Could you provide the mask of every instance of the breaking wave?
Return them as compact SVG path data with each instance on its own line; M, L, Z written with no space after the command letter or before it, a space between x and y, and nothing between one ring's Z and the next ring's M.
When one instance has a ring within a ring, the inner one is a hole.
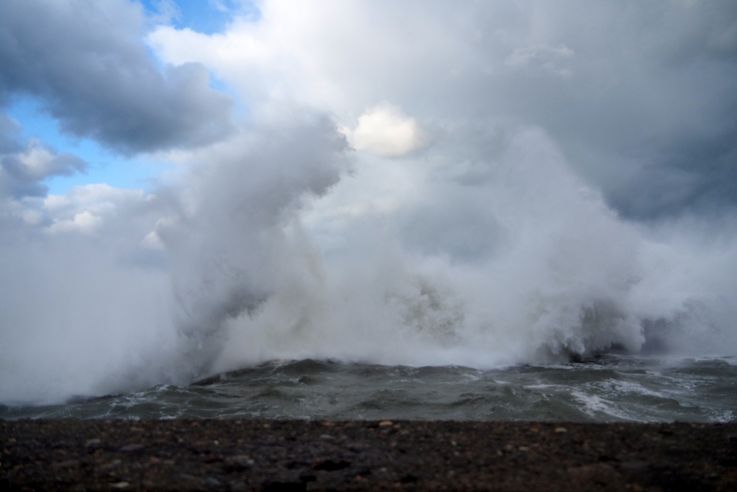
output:
M607 351L734 355L737 281L737 230L729 220L683 217L655 224L629 223L609 208L598 192L573 173L551 139L540 129L522 128L495 139L495 146L470 146L464 159L448 159L442 143L401 163L354 157L331 124L319 118L288 130L260 131L220 146L216 161L195 168L178 183L155 192L124 236L44 238L43 246L32 234L2 240L2 274L16 282L3 282L0 399L6 403L60 401L75 395L105 394L166 383L184 383L212 374L277 359L322 359L406 366L456 365L483 369L529 363L549 363L585 358ZM397 178L369 197L355 191L384 175Z

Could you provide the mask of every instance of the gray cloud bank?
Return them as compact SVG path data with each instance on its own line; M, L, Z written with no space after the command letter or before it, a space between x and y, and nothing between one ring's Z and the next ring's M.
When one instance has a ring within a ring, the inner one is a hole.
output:
M604 192L608 202L628 218L643 219L677 215L685 211L711 213L737 205L737 88L733 81L737 79L737 3L727 0L700 2L669 0L649 2L585 2L577 1L549 2L532 0L508 4L482 3L471 8L473 14L450 14L448 23L460 32L461 22L472 35L462 35L474 60L460 64L466 75L450 83L456 99L445 93L447 104L441 111L481 112L494 118L541 126L555 138L578 173ZM418 100L418 113L426 101Z
M629 218L646 219L677 215L685 211L707 213L737 206L737 86L732 82L737 79L737 3L727 0L700 2L669 0L649 2L585 2L570 0L555 2L521 1L505 7L489 4L480 6L472 25L480 35L466 38L476 50L480 60L490 60L489 73L467 77L475 97L464 102L483 107L487 115L542 126L557 140L576 171L605 193L608 203ZM505 59L504 69L490 61L497 57Z
M0 104L14 93L29 94L39 98L44 106L60 123L63 130L74 135L92 138L121 152L128 153L199 145L221 139L230 129L231 99L209 88L209 76L204 68L196 64L159 68L143 42L144 19L140 5L130 2L102 2L79 0L64 2L40 0L6 0L0 4Z
M52 176L61 176L84 172L87 168L87 163L78 157L64 153L58 153L46 147L39 142L22 143L19 134L19 126L0 112L0 213L3 212L3 198L18 199L30 196L45 196L47 192L44 180Z
M207 63L226 78L257 94L285 93L305 102L356 118L366 110L385 101L395 104L419 122L450 132L460 148L463 127L538 125L553 137L577 172L606 195L608 203L630 219L650 219L674 216L687 211L710 214L736 205L737 88L737 3L731 0L695 1L688 0L620 1L607 2L524 0L509 2L464 2L461 6L444 0L347 2L325 0L314 3L308 13L294 11L287 2L265 1L262 23L254 27L247 23L232 25L230 35L207 38L163 29L153 35L154 45L177 61L195 60ZM254 45L232 60L210 55L207 47L233 50L242 39L254 39Z

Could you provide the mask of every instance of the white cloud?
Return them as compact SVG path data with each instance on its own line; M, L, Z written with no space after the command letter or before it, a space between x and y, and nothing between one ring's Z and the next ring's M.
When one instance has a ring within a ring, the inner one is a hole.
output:
M53 233L77 232L84 233L90 233L101 224L101 218L86 210L85 210L74 214L71 218L57 220L48 227L48 232Z
M55 215L72 215L84 210L91 211L99 214L103 214L113 211L121 205L128 205L145 201L147 195L141 190L116 188L104 183L97 183L74 187L70 192L64 195L50 195L45 198L44 203L46 210Z
M9 201L22 200L26 198L43 196L46 192L45 179L54 176L69 175L86 171L87 163L75 156L68 154L60 154L45 146L35 139L22 144L15 139L10 138L9 152L4 152L0 147L0 208ZM4 136L0 128L0 140Z
M102 183L77 186L64 195L49 195L43 199L37 209L45 218L45 230L50 234L63 233L78 233L91 234L105 227L116 229L121 226L120 222L139 220L130 218L129 214L134 211L145 217L145 210L152 198L140 190L119 189Z
M382 104L368 110L359 117L357 126L353 129L346 132L350 143L359 151L367 151L383 157L400 157L411 153L423 146L426 140L417 122L412 118L406 115L397 107L387 104Z
M58 157L48 149L40 145L36 142L32 142L24 153L19 155L19 161L25 168L29 177L36 179L40 179L58 172L56 159Z

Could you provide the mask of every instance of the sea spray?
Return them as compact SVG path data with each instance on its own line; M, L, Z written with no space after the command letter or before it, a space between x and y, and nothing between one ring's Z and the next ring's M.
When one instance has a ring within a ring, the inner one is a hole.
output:
M319 275L306 268L284 273L283 284L257 313L228 320L229 343L217 368L223 370L277 358L294 359L316 357L395 364L428 365L453 364L478 367L584 358L612 349L638 352L647 341L647 336L673 338L670 347L688 345L692 335L708 326L709 338L734 341L723 302L714 304L713 294L693 285L685 292L670 282L687 264L698 269L699 260L658 254L664 246L639 226L624 221L605 205L601 197L572 173L559 151L542 130L533 128L511 133L491 159L481 152L473 164L476 180L457 179L451 181L435 179L455 162L435 162L423 156L406 165L425 166L417 186L425 188L419 196L451 196L436 214L437 205L410 199L367 220L344 221L327 235L341 235L343 243L318 257ZM719 283L722 301L730 296L723 286L732 265L725 261L722 274L713 272L701 281ZM458 229L468 230L469 244L447 241L444 232L451 223L456 240ZM417 236L416 221L424 221L421 241ZM720 346L725 353L734 350L733 342ZM642 301L647 297L661 301L650 306ZM683 323L699 325L683 331ZM319 201L312 213L321 215ZM695 255L682 249L679 254Z
M273 292L275 276L291 261L283 226L298 209L305 195L323 193L347 167L344 139L324 117L303 112L301 120L290 127L269 130L256 128L207 152L210 159L194 163L179 179L149 195L144 202L116 203L115 213L99 228L86 233L48 234L11 223L6 229L14 233L0 242L4 296L0 299L3 329L0 333L0 399L5 402L42 402L128 390L163 383L186 383L206 372L226 341L221 326L227 319L254 312Z
M344 152L345 142L328 120L317 116L314 122L286 130L257 132L243 137L215 152L216 163L197 167L187 179L179 198L178 214L160 223L156 233L163 243L171 268L174 295L177 301L176 326L185 341L188 363L192 376L202 376L228 339L222 333L225 322L230 319L254 316L266 300L275 294L280 270L288 268L293 261L285 226L298 211L306 196L323 194L349 166Z
M144 206L125 208L117 221L127 224L128 235L119 237L112 226L89 236L56 236L41 249L27 236L28 248L3 255L3 274L22 280L4 302L2 397L5 402L41 402L141 388L159 383L186 383L209 374L271 360L313 358L415 366L455 365L485 368L586 358L613 349L635 352L654 347L694 354L734 352L735 234L727 229L716 242L689 240L688 221L665 230L624 221L571 168L546 131L532 127L508 128L490 144L468 149L462 163L450 158L443 146L463 143L463 134L451 132L414 158L387 164L354 155L329 120L318 117L286 129L261 128L201 153L211 160L196 164L179 181L152 194ZM352 195L351 188L389 164L398 178L372 196ZM44 310L30 308L31 291ZM351 207L365 211L351 216Z

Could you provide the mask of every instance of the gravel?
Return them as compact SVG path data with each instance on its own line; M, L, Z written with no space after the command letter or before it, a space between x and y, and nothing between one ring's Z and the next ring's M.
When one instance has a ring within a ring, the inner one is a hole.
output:
M0 422L0 486L3 490L58 489L140 490L145 489L207 490L441 489L450 490L484 489L529 491L544 490L737 490L737 424L599 424L515 422L187 420L146 421L116 420L24 420Z

